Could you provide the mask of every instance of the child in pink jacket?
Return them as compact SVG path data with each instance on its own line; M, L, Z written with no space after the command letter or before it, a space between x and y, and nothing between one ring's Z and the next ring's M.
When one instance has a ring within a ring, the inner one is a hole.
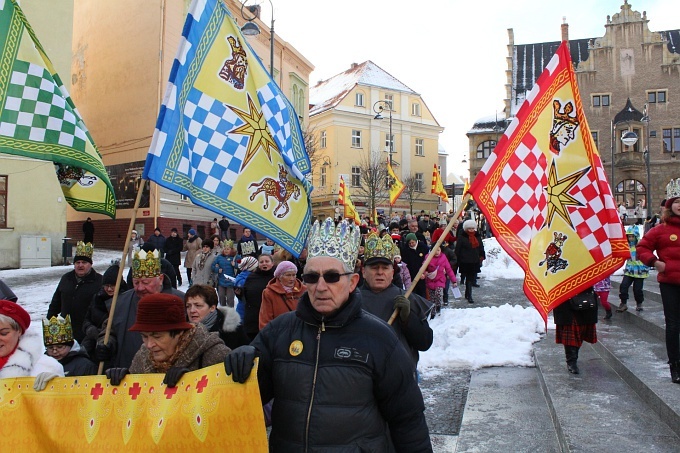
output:
M440 313L443 300L443 292L446 285L446 278L448 277L454 287L457 286L457 280L455 274L450 265L447 257L442 253L440 248L437 248L433 255L431 260L428 265L425 275L426 279L426 285L429 295L429 299L433 306L430 317L432 319L435 315ZM427 259L428 254L425 258Z

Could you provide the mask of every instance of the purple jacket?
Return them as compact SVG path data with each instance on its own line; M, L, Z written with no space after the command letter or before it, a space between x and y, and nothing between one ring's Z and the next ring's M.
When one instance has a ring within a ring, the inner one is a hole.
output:
M432 279L426 277L426 285L428 289L444 288L446 284L446 277L448 276L451 282L456 282L456 277L450 265L447 256L440 252L439 256L433 256L427 268L427 272L429 273L437 270L436 276ZM425 258L427 259L428 254Z

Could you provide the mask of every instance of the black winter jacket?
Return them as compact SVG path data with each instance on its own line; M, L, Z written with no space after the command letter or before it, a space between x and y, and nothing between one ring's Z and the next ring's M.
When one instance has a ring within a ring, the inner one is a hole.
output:
M211 332L217 332L227 347L233 350L240 346L249 344L250 340L245 333L240 317L235 308L227 306L217 306L217 318L214 324L209 330Z
M49 320L52 317L60 314L64 317L70 314L74 339L80 343L85 336L82 327L88 309L94 295L99 291L102 286L102 276L92 269L79 283L74 270L68 272L62 276L53 296L46 315Z
M89 357L86 351L82 349L74 347L63 359L59 360L64 369L64 373L66 377L96 375L98 370L98 365L93 362Z
M467 232L463 231L457 238L455 248L455 254L457 258L457 262L460 273L478 273L481 269L481 265L480 258L486 258L483 241L478 231L475 235L480 245L476 248L472 248Z
M184 245L182 238L178 236L174 237L172 235L166 239L165 244L165 259L169 262L174 266L179 266L181 262L181 253L183 249Z
M259 314L262 301L262 293L271 279L274 278L274 268L267 271L263 271L258 268L247 277L245 284L241 291L241 300L245 301L245 307L243 325L245 332L253 338L259 331Z
M392 451L415 452L432 451L424 410L423 398L413 373L413 363L390 326L361 309L361 294L356 290L337 313L329 317L322 316L312 308L307 292L302 296L295 311L278 316L263 329L251 344L258 350L260 356L258 378L262 400L266 402L273 398L271 434L269 440L271 451L278 452L388 452Z

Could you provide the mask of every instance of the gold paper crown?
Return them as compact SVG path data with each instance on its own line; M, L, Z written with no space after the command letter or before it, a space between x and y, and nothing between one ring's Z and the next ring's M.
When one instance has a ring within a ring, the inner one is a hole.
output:
M377 233L370 233L367 237L365 243L364 256L365 262L372 258L385 258L390 261L394 261L394 255L397 254L396 246L390 235L385 235L381 238Z
M72 324L71 323L70 315L66 315L65 319L60 316L58 317L53 316L49 321L45 318L42 319L43 325L44 345L46 346L69 343L73 340Z
M675 179L674 181L672 178L666 188L666 199L676 198L680 197L680 178Z
M132 278L143 278L156 277L161 275L161 269L159 253L158 251L148 252L141 250L142 251L135 252L132 261Z
M223 249L227 249L228 250L232 249L234 245L234 241L232 240L224 240L221 245Z
M85 243L82 241L77 241L76 248L75 257L86 257L92 260L93 252L94 248L92 243Z
M307 243L308 253L308 259L321 256L336 258L343 262L346 269L354 269L356 262L360 240L360 231L358 227L343 220L336 227L333 219L329 217L323 222L316 221L313 226L309 235Z

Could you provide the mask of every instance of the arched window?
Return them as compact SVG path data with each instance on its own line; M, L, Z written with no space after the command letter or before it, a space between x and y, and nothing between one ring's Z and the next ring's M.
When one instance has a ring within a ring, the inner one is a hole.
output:
M487 140L478 145L476 157L479 159L488 158L495 148L496 144L496 140Z
M624 206L628 211L629 217L642 218L646 217L646 209L648 205L646 201L646 187L642 182L632 179L626 179L618 183L616 187L615 199L617 206L620 204Z

